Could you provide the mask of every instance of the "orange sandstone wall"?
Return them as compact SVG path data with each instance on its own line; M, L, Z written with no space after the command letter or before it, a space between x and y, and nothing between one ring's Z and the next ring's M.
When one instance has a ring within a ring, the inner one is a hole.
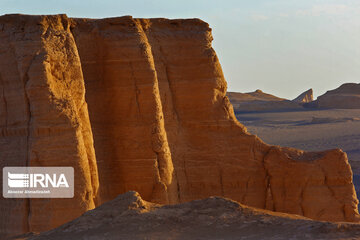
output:
M77 217L82 213L129 190L138 191L145 200L162 203L177 203L217 195L228 197L251 206L282 212L293 213L320 220L339 221L356 221L358 216L357 201L352 180L352 172L345 153L340 150L333 150L321 153L305 153L299 150L269 146L256 137L247 133L245 128L235 118L232 107L226 96L226 83L217 57L211 46L212 36L208 24L200 20L134 19L130 17L103 19L68 19L65 15L51 16L28 16L15 15L0 17L0 166L71 166L75 168L76 194L75 199L27 200L0 199L2 214L0 220L0 236L12 235L28 231L44 231Z
M70 220L86 211L95 207L94 198L97 193L98 181L96 160L93 145L91 127L89 122L81 64L75 43L69 28L70 24L66 16L32 16L11 15L0 17L0 104L1 108L0 117L0 163L1 169L5 166L73 166L75 171L75 195L73 199L5 199L1 196L0 203L0 237L31 231L45 231Z

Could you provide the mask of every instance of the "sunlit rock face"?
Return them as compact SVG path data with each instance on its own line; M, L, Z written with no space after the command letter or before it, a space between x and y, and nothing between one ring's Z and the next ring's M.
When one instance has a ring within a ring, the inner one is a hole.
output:
M72 166L75 170L75 198L68 199L1 199L0 236L12 235L30 231L43 231L56 227L109 200L124 192L135 190L147 201L166 204L184 202L216 195L230 198L250 206L282 212L293 213L320 220L339 221L356 221L358 213L356 197L352 181L352 172L345 153L340 150L333 150L321 153L307 153L298 150L269 146L256 137L247 133L245 127L236 120L232 106L226 96L226 83L217 57L211 46L212 36L208 24L198 19L179 20L157 19L136 19L129 17L102 19L69 19L65 15L41 16L6 15L0 18L0 166Z
M7 166L72 166L75 171L75 196L71 199L1 199L0 238L5 235L31 231L44 231L70 220L86 211L95 207L94 199L97 194L98 182L97 167L87 106L85 99L85 90L81 65L76 45L73 36L70 31L70 23L66 16L34 16L9 15L0 17L0 150L0 168Z
M304 92L294 99L291 101L296 102L301 104L305 103L309 103L313 101L313 91L314 90L310 89Z

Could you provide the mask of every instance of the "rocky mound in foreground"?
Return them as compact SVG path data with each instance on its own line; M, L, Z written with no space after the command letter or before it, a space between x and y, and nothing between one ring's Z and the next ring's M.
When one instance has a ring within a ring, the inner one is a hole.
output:
M21 233L46 231L78 217L85 212L130 190L136 190L147 201L165 204L175 204L216 195L233 199L249 206L276 211L296 214L319 220L340 221L358 221L357 200L352 180L352 172L345 153L338 149L319 153L311 154L299 150L267 145L255 136L248 133L245 127L238 122L226 94L227 86L219 61L211 44L213 38L208 24L198 19L137 19L129 16L105 19L73 19L64 15L42 16L6 15L0 17L0 168L7 166L72 166L75 172L75 196L70 199L0 199L0 238Z
M350 109L359 109L360 107L360 82L359 84L353 83L347 83L342 85L338 88L330 91L328 91L323 95L318 97L316 101L317 105L317 107L322 108L327 108Z
M251 208L230 200L218 197L213 197L181 204L163 206L143 201L137 192L128 192L111 201L104 204L93 210L87 212L80 217L53 230L38 235L18 237L14 239L41 240L71 240L94 239L100 240L123 239L199 239L257 239L353 239L360 234L360 224L319 222L295 215L283 214Z

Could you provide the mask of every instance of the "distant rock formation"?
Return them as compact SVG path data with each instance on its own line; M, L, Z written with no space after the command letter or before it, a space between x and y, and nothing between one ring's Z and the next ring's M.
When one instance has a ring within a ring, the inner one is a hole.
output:
M247 93L231 92L227 92L227 95L231 101L235 103L237 102L241 103L240 102L259 101L282 101L287 99L277 97L273 95L265 93L262 91L258 89L257 91Z
M72 166L75 170L75 197L71 199L1 199L0 238L29 231L44 231L56 227L109 200L113 199L119 194L132 190L138 191L145 200L160 203L179 203L208 197L213 195L224 196L254 207L302 215L314 219L334 221L358 221L357 199L352 181L352 172L345 153L340 150L334 150L313 154L292 149L269 146L256 137L247 133L246 128L236 120L232 106L226 96L226 84L218 58L211 46L212 36L208 24L198 19L135 19L129 16L125 17L104 19L69 19L65 15L41 16L6 15L0 17L0 105L0 166Z
M87 212L77 219L51 231L40 234L28 234L15 239L22 240L32 240L65 239L69 240L88 239L106 240L125 239L196 239L282 239L349 239L360 234L360 224L320 222L294 215L276 213L248 207L232 200L218 197L213 197L201 200L197 200L186 203L166 206L158 205L144 201L137 192L127 192L93 210Z
M359 109L360 107L360 82L359 84L353 83L347 83L342 85L338 88L334 90L328 91L323 95L318 97L316 101L317 105L317 107L322 108L327 108L350 109Z
M256 90L255 92L244 93L232 92L228 92L227 95L229 99L233 106L236 113L247 112L270 111L281 111L288 110L301 109L302 107L296 102L291 101L286 99L277 97L273 95L265 93L260 90Z
M309 103L313 101L313 91L314 90L310 89L301 94L296 98L291 101L296 102L301 104L304 103Z

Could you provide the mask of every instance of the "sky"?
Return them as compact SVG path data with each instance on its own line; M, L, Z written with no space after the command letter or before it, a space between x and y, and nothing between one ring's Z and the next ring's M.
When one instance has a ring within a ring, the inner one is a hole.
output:
M205 0L184 0L180 1L170 0L98 0L0 0L0 15L12 13L37 14L51 14L64 13L71 17L80 17L99 18L129 15L141 18L163 17L168 18L199 18L209 23L214 37L213 46L220 60L228 86L228 91L249 92L258 89L285 98L292 99L304 91L313 88L316 97L347 82L360 82L360 0Z

